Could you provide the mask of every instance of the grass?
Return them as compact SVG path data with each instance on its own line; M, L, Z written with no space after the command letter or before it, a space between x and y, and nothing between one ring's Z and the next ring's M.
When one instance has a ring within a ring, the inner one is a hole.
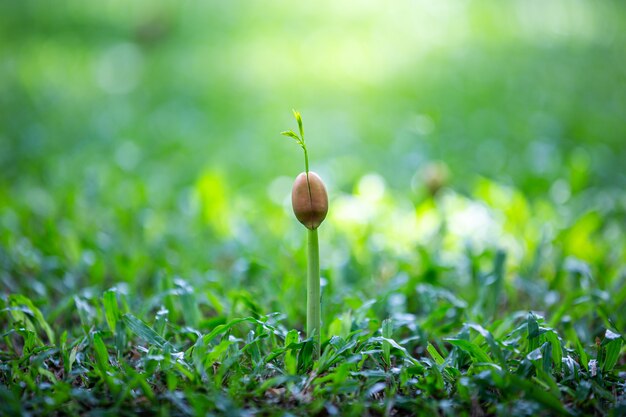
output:
M132 10L121 0L94 7L75 0L51 10L34 2L0 3L0 415L389 415L577 415L618 416L626 414L626 265L624 139L626 14L619 2L577 3L555 1L540 14L518 2L419 2L405 1L400 8L352 7L328 0L314 4L266 2L227 7L212 3L179 6L146 1ZM279 129L292 123L287 110L294 105L306 114L312 171L320 173L328 186L330 209L320 235L322 347L318 361L306 333L306 238L287 201L294 174L301 169L301 158L276 136Z
M325 341L320 361L312 362L312 340L301 340L295 330L287 331L283 317L277 314L224 320L214 319L198 326L205 332L183 325L167 324L167 310L160 310L150 325L118 306L118 292L110 291L88 302L77 302L77 309L93 316L81 322L85 333L69 340L64 331L53 344L54 335L27 298L11 297L6 312L14 317L16 325L4 334L2 408L4 414L45 413L79 414L100 409L112 414L130 415L141 412L181 415L207 412L226 415L281 414L287 410L294 414L390 415L441 414L461 415L470 413L533 415L559 415L619 413L624 409L622 383L615 370L622 343L621 337L609 330L594 348L583 347L571 328L567 332L575 340L567 341L541 318L520 312L485 327L475 323L452 324L447 332L407 317L387 319L381 327L371 314L371 302L340 320L337 327L344 331ZM429 286L418 290L439 301L424 307L465 313L464 303Z
M397 265L399 271L390 281L369 290L347 293L336 283L324 287L323 345L320 360L314 360L314 342L301 334L306 303L293 306L297 315L267 311L267 301L281 297L262 296L254 281L272 279L271 288L294 284L286 272L263 273L249 263L240 282L229 285L205 274L188 281L161 273L151 294L140 295L137 283L117 285L103 292L88 287L73 293L54 292L48 298L8 293L0 299L2 331L0 377L3 414L118 414L155 413L166 415L214 414L219 415L433 415L620 415L626 406L624 391L624 277L619 275L603 290L588 264L569 258L548 266L544 257L532 259L528 275L513 277L507 270L508 255L503 250L474 255L468 247L465 272L450 270L429 247L420 252L428 268L422 273L412 273L412 265ZM62 272L65 268L40 255L33 247L29 254L19 238L13 247L2 246L4 281L16 285L10 278ZM58 277L58 288L72 281L68 274ZM522 307L544 306L543 311L525 311ZM34 286L30 294L43 290ZM304 294L303 282L298 291Z
M293 138L303 149L305 164L305 171L296 177L291 193L292 207L295 216L307 229L307 295L306 299L307 307L307 327L306 331L307 337L312 339L314 344L314 359L318 359L321 352L321 288L318 233L317 229L326 217L328 210L328 198L324 183L315 173L309 171L308 153L304 137L303 123L300 113L292 110L299 126L300 137L292 131L282 132L282 135Z

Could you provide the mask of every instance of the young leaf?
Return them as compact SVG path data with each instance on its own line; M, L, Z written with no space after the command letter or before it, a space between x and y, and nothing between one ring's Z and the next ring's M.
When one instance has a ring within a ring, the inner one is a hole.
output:
M289 131L285 131L281 132L281 136L282 135L293 138L299 144L301 144L302 141L301 141L300 137L297 136L297 134L290 130Z
M304 141L304 137L303 124L302 118L300 113L294 109L292 109L294 116L296 119L298 124L300 135L300 136L302 139L302 141Z
M304 152L305 166L305 171L308 177L309 170L308 151L305 143L304 136L303 124L302 119L300 113L293 109L293 114L297 121L300 133L300 136L291 130L281 132L282 135L290 137L294 139L302 148Z

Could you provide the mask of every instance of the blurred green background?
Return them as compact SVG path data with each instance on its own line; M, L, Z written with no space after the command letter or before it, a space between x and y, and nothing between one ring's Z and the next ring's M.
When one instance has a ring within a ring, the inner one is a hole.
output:
M623 289L626 137L626 9L621 2L523 1L327 1L311 2L239 1L194 2L144 1L69 2L1 2L0 9L0 277L6 292L20 292L68 306L74 293L94 297L92 290L128 283L127 291L153 295L180 277L192 284L205 308L219 312L240 295L250 309L265 312L281 310L300 323L305 308L292 300L303 297L304 230L291 215L289 196L292 179L304 168L300 149L278 133L296 127L290 109L302 111L312 166L327 182L331 201L329 218L320 230L328 314L337 314L350 296L375 296L410 281L435 283L472 297L477 271L491 268L496 251L506 250L508 307L539 308L559 303L558 291L593 285L603 290ZM391 298L389 310L403 301ZM214 294L231 294L222 302Z

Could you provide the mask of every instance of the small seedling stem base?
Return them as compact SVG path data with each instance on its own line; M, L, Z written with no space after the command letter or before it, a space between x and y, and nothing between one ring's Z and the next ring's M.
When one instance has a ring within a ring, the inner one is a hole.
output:
M321 313L320 275L319 262L319 251L318 234L317 229L307 229L308 233L307 245L308 251L307 295L307 337L314 337L315 346L315 350L318 358L320 353Z

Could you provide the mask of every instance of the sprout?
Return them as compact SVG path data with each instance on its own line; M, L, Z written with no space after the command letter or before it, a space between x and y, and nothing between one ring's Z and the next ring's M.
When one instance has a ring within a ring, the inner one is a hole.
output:
M292 189L292 205L295 216L307 229L307 256L308 260L307 277L307 337L312 338L315 344L315 353L318 358L320 354L321 328L321 299L320 286L318 228L325 218L328 211L328 199L324 183L316 173L309 171L308 153L304 139L304 133L302 119L300 113L294 110L293 112L298 124L300 135L290 130L281 133L292 138L303 148L305 161L305 171L297 176Z

